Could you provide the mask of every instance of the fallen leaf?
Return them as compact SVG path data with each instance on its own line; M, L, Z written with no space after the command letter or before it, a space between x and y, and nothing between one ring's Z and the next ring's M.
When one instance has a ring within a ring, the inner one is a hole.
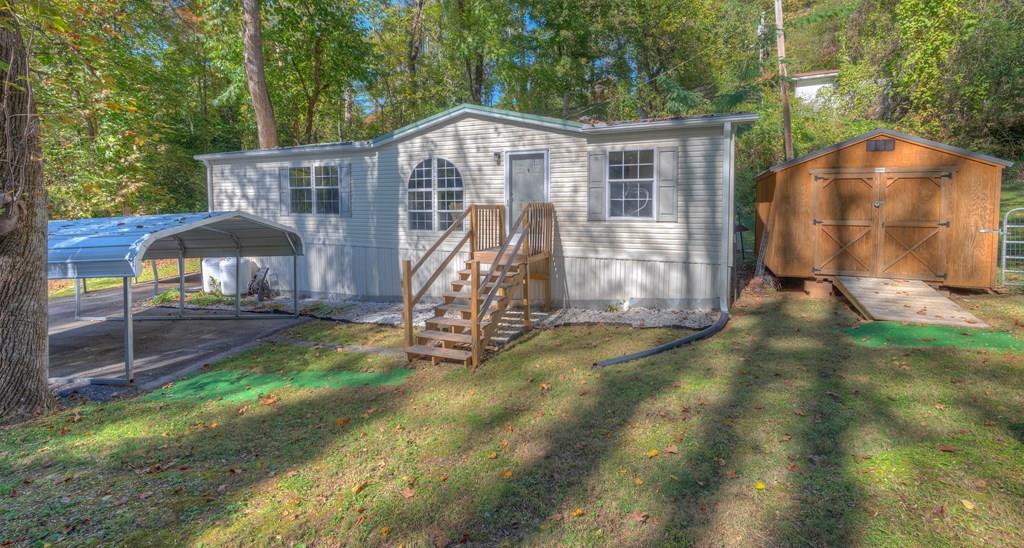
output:
M337 418L335 421L335 425L338 427L343 427L347 425L351 420L350 418L346 417L340 417L342 418Z
M401 493L404 498L409 499L414 497L416 493L414 489L410 487L407 487L403 489Z
M499 445L500 445L501 448L507 448L509 445L509 441L506 439L502 439Z
M582 516L586 513L583 509L578 507L571 512L571 516L575 518L577 518Z
M369 484L369 482L367 481L363 481L352 488L351 492L354 494L357 494L364 490Z
M502 475L503 479L511 479L511 478L513 474L511 470L510 469L507 469L503 470Z
M379 532L382 537L386 537L388 536L390 532L390 528L388 527L380 527Z
M934 407L938 410L945 410L945 405L941 403L937 403Z
M541 383L540 386L540 390L543 391L548 391L550 390L552 385L549 383Z
M764 483L759 481L760 482L756 482L754 486L756 490L761 491L765 490L765 485Z
M643 484L644 483L643 479L639 478L635 478L634 480L634 484L637 486L639 486Z
M791 463L788 465L788 469L791 471L797 471L799 467L797 463Z
M665 448L665 452L669 454L678 454L678 449L677 445L669 445L669 446Z
M218 421L214 420L215 421L211 421L209 425L209 428L214 429L218 427L219 425Z
M658 456L659 453L657 449L650 449L647 453L647 458L652 458Z
M968 500L962 498L961 502L964 507L968 510L974 510L977 506L972 502Z
M441 474L439 477L439 481L444 482L447 480L447 475L445 474Z
M273 394L269 394L265 396L260 398L259 397L259 402L263 405L273 405L279 402L279 398Z
M488 455L488 459L489 459L493 460L497 458L497 454L496 452L492 452Z
M787 442L791 441L792 437L790 434L786 433L782 436L781 441L782 442Z
M950 453L954 453L960 450L956 447L949 445L944 445L944 444L938 446L938 450L941 452Z
M977 479L972 482L974 487L979 490L983 490L987 488L987 481L982 479Z
M644 523L649 519L649 514L639 511L635 511L631 513L632 520L639 523Z

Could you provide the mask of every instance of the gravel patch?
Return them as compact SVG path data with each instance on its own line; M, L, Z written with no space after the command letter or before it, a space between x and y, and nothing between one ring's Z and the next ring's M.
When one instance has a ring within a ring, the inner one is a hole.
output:
M671 327L680 327L692 329L701 329L710 325L716 321L719 315L718 311L698 310L664 310L640 308L633 307L626 311L607 311L572 308L566 308L554 311L549 317L539 323L544 326L554 326L580 324L611 324L628 325L635 328Z
M667 310L633 307L624 311L610 311L574 308L562 308L549 313L534 313L535 325L539 327L553 327L565 325L596 324L628 325L635 328L678 327L692 329L701 329L715 323L720 312L708 310ZM322 319L402 327L402 303L395 302L349 301L327 301L315 299L304 299L299 303L303 314ZM419 303L413 310L413 327L423 327L426 320L434 316L434 303ZM242 311L258 311L279 307L284 310L291 310L291 299L279 299L264 302L261 306L248 306L243 302ZM231 306L213 306L212 308L234 310Z

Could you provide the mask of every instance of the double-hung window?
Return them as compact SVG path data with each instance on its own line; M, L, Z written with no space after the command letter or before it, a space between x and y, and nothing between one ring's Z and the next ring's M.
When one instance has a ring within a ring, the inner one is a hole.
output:
M653 149L639 149L614 151L608 152L608 217L622 219L654 219L655 215L655 154Z
M432 158L420 162L413 170L408 182L407 195L407 205L409 220L409 230L430 231L436 226L438 230L447 230L464 209L463 179L460 172L450 161L439 158Z
M338 166L332 165L322 165L324 166L292 167L288 169L288 180L290 195L290 212L296 214L338 214L340 210L340 179Z

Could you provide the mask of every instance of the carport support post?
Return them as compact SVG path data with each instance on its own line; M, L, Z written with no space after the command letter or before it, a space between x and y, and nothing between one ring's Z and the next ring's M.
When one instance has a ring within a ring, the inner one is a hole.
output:
M236 252L235 271L235 316L240 318L240 304L241 290L240 283L241 285L240 274L240 253Z
M154 297L159 296L159 279L157 261L152 259L151 263L151 267L153 275L153 281L154 285L153 292Z
M132 294L130 282L130 277L125 276L123 280L124 325L125 349L125 354L124 358L125 366L125 377L127 382L133 382L133 361L134 357L133 336L132 305Z
M293 254L293 263L292 267L293 273L293 311L295 316L299 316L299 288L297 255Z
M74 280L75 313L75 321L79 320L81 315L81 292L80 279L76 278Z
M179 317L183 317L184 313L185 297L185 262L183 253L179 252L178 262L179 278Z

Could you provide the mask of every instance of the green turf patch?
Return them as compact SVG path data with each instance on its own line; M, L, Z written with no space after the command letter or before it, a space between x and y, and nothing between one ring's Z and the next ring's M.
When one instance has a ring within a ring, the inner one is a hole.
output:
M251 400L281 389L318 389L329 388L334 389L350 387L397 385L403 383L414 370L408 369L396 369L391 371L371 372L341 371L307 371L286 373L264 373L252 374L244 371L230 370L213 371L182 380L145 397L153 399L169 399L178 400L189 399L202 400L221 399L232 402Z
M891 322L872 322L844 330L858 345L876 348L885 347L955 347L965 349L985 349L1006 352L1024 349L1024 341L1018 340L1008 333L982 329L969 329L944 326L907 325Z

